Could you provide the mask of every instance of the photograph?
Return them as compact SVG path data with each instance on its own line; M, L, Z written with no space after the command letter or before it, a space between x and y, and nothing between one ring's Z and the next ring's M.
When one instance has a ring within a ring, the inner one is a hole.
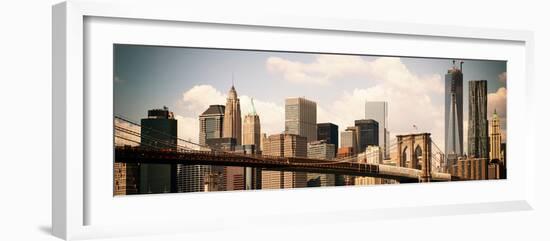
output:
M113 157L113 195L209 192L344 186L357 186L506 179L507 60L440 58L417 56L385 56L362 54L298 52L266 50L209 48L120 44L113 45Z

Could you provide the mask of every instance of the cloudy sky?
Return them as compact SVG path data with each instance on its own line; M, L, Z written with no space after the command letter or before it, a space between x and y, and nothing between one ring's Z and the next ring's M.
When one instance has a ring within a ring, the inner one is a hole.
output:
M284 98L289 97L303 97L317 102L318 122L331 122L338 125L340 131L353 124L354 120L364 118L364 101L387 101L389 105L389 128L392 138L396 135L417 132L412 126L416 125L419 131L430 132L437 145L443 148L444 132L444 75L452 65L451 59L412 58L276 52L165 47L122 45L116 45L114 49L114 105L115 115L123 116L137 122L145 117L148 109L167 107L174 112L178 120L178 134L180 138L191 140L198 143L198 116L211 104L225 104L225 98L233 80L241 102L241 111L243 115L251 111L250 99L253 98L257 112L260 116L262 132L269 134L281 133L284 129ZM464 128L466 141L467 132L468 80L484 79L488 81L488 111L490 115L495 108L501 117L504 135L506 126L506 61L466 60L463 66L464 76Z

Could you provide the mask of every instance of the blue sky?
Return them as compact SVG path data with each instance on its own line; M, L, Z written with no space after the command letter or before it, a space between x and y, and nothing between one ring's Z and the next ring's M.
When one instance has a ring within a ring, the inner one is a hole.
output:
M196 140L198 135L198 116L210 104L225 104L225 96L233 81L240 97L243 115L250 111L250 97L254 99L262 125L262 132L273 134L281 132L284 128L284 98L302 96L318 102L318 122L334 122L342 130L356 119L364 118L364 100L383 100L389 102L389 126L392 136L413 131L412 124L418 125L420 131L431 132L434 139L439 146L443 139L444 87L444 73L452 66L451 59L406 58L298 53L189 48L127 45L116 45L114 49L114 82L115 114L137 121L145 116L148 109L168 106L178 117L180 138ZM489 112L495 107L503 117L503 124L505 128L506 74L506 61L464 60L464 87L467 94L467 80L484 79L488 80ZM465 96L465 116L463 120L467 121L467 96Z

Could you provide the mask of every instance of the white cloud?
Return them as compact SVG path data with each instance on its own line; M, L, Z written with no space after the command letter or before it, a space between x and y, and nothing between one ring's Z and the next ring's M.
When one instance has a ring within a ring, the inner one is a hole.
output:
M328 85L333 81L342 80L353 77L359 77L383 83L388 83L395 87L404 88L417 93L429 91L433 91L437 93L443 93L444 87L440 75L436 75L420 76L412 72L402 63L400 58L390 57L381 57L369 62L362 57L356 56L330 55L318 55L314 62L309 63L305 63L283 59L278 57L270 57L266 62L266 68L272 73L281 74L284 79L293 83Z
M406 89L393 86L389 83L383 83L366 89L354 89L352 93L346 92L336 101L328 106L328 110L318 109L320 122L329 121L339 125L342 131L345 127L354 125L354 120L365 118L364 107L366 100L375 101L388 101L388 127L391 133L390 139L394 139L395 135L417 132L413 125L417 126L419 132L430 132L434 141L441 149L443 144L443 131L444 127L443 118L443 106L435 104L427 94L417 94L409 92Z
M181 114L176 116L178 120L178 137L186 140L190 140L197 144L199 140L199 115L207 109L209 105L218 104L225 105L227 95L221 93L221 91L210 85L197 85L182 93L182 97L179 103L183 111ZM254 97L254 103L256 111L260 117L261 127L261 131L270 134L281 133L284 129L284 107L282 103L280 104L263 101ZM244 95L239 96L240 101L242 118L252 110L250 96Z
M274 57L269 58L266 63L266 68L273 73L281 74L286 81L295 83L329 85L334 81L341 81L349 77L362 77L373 80L374 86L367 88L357 88L351 91L343 92L334 102L326 103L321 99L316 99L318 116L318 122L331 122L339 125L341 132L347 127L353 125L355 120L364 118L364 105L366 100L377 101L387 101L389 105L389 120L388 124L392 139L398 134L405 134L418 131L411 126L416 125L419 131L432 133L432 137L439 147L443 149L444 122L443 104L434 103L430 96L442 94L444 89L443 82L440 75L420 76L412 72L397 58L380 57L370 62L358 56L343 56L319 55L314 62L305 63ZM195 139L198 134L198 116L211 104L225 104L226 95L209 85L198 85L184 92L182 100L185 118L180 121L186 125L180 128L183 136L187 131L187 127ZM263 101L254 96L254 101L257 112L260 116L262 132L270 134L279 133L284 130L284 104L282 99L280 103ZM244 95L239 96L241 102L241 110L243 117L251 111L250 96Z
M180 113L186 116L196 116L197 118L203 112L211 105L218 104L225 105L226 97L224 94L210 85L197 85L182 93L182 98L180 101L183 107L184 113Z
M410 71L400 58L388 57L381 57L371 61L355 56L319 55L313 62L305 63L287 60L276 57L269 58L265 65L270 72L281 74L285 80L294 83L329 85L335 81L344 81L348 78L358 77L373 81L374 86L361 89L357 88L350 92L344 92L334 103L319 103L318 108L318 122L332 122L340 126L340 132L347 127L353 125L355 120L364 118L364 106L366 100L375 101L385 101L389 103L388 124L391 134L390 139L394 139L395 135L416 132L412 125L417 125L419 131L432 133L432 137L439 147L443 149L444 121L444 108L442 104L434 103L430 96L443 94L444 87L441 75L437 74L422 76Z
M502 73L498 75L498 80L503 83L506 83L507 79L507 72L502 72Z
M226 96L212 86L210 85L197 85L182 93L182 98L178 101L178 105L181 106L181 110L176 117L178 121L178 137L185 140L190 140L195 143L199 143L199 115L207 109L209 105L218 104L225 104ZM183 145L183 142L178 143Z
M199 122L198 115L195 119L195 117L186 117L178 115L175 116L178 122L178 138L195 143L199 143ZM181 145L185 145L185 143L179 140L178 144Z

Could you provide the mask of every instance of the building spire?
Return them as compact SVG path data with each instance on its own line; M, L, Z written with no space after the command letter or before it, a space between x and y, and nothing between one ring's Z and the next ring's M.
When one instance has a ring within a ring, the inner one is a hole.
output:
M257 115L256 112L254 104L253 98L251 98L252 113L252 115Z

